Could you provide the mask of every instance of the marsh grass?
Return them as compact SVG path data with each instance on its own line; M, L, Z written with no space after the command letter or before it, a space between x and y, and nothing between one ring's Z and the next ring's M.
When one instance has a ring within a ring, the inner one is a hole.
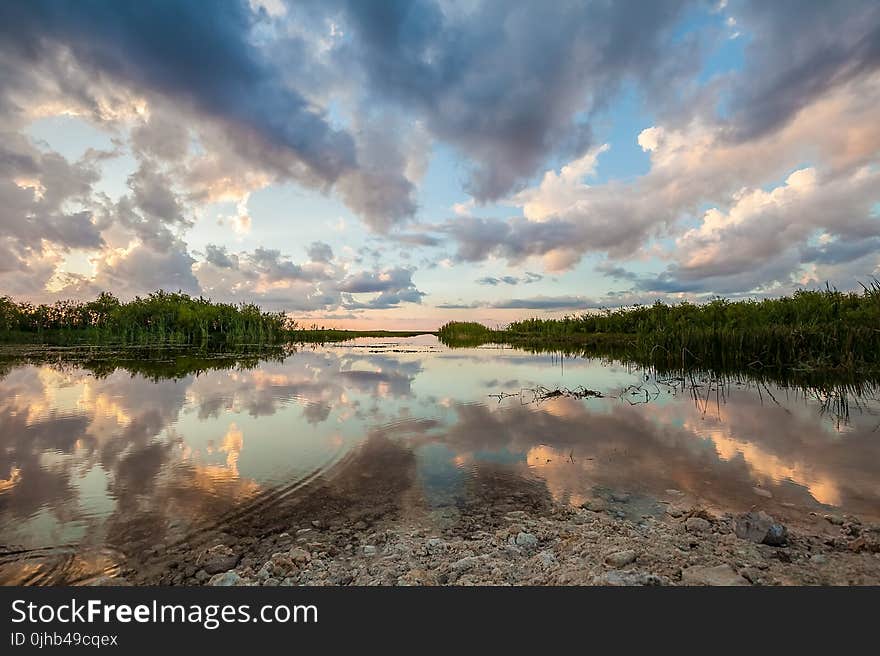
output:
M701 305L686 303L667 305L659 302L652 305L553 319L530 319L512 323L504 329L494 330L475 323L452 322L443 326L437 335L449 346L472 346L488 343L510 344L537 350L583 350L592 355L608 353L667 368L697 365L720 370L775 368L791 368L803 371L838 369L853 370L880 367L880 283L875 281L858 293L845 293L829 288L822 291L799 291L789 297L734 302L720 298Z
M138 345L156 344L169 345L206 345L263 344L281 342L295 324L281 313L264 312L257 305L216 303L201 297L195 298L183 293L158 291L143 298L138 297L128 302L122 302L109 293L103 293L92 302L59 301L51 305L34 305L27 303L17 303L8 297L0 298L0 340L8 343Z

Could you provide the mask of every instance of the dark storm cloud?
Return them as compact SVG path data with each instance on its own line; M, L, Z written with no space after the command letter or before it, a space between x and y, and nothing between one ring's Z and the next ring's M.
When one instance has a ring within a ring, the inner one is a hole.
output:
M339 1L347 36L335 52L342 62L361 64L372 88L382 101L394 101L417 111L435 137L453 144L472 161L468 190L480 201L494 200L534 173L549 153L563 156L583 153L592 141L590 126L577 117L602 108L626 78L652 85L652 77L661 71L667 80L679 72L659 62L678 62L686 68L695 67L694 57L676 57L680 42L668 39L684 2L673 0L649 2L554 3L551 10L540 2L491 0L464 11L429 0L382 2Z

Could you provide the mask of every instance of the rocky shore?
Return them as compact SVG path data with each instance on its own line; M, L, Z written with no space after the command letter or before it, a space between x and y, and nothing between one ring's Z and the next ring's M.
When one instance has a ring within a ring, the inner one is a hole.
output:
M592 499L579 507L551 502L534 504L518 498L483 509L450 507L418 513L352 513L307 521L258 537L239 537L223 532L212 537L214 543L193 547L181 544L165 566L144 577L130 571L131 583L229 586L348 585L854 585L880 584L880 524L864 523L853 516L810 513L786 525L759 509L740 514L718 513L677 500L677 491L669 490L671 500L658 503L663 512L632 518L622 516L620 496Z

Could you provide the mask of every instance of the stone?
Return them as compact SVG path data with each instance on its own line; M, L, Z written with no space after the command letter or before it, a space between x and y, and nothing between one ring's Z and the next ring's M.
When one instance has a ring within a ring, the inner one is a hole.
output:
M765 489L756 486L752 488L754 493L765 498L772 498L773 496L771 492Z
M682 570L682 584L692 586L746 586L750 584L746 579L738 574L730 565L724 564L715 566L692 566Z
M88 583L89 586L108 587L125 587L133 585L123 577L116 576L102 575L93 580Z
M666 509L666 514L674 518L678 518L684 515L685 512L681 507L669 505Z
M308 551L300 547L292 547L288 553L288 557L295 563L299 565L305 564L311 560L311 556Z
M194 576L194 577L199 583L203 583L211 577L204 569L199 569Z
M605 557L605 563L615 568L621 568L635 561L637 557L635 550L623 550L610 553Z
M363 545L363 554L366 556L375 556L377 553L377 547L373 545Z
M557 559L555 555L549 551L545 550L538 553L537 557L542 567L546 569L551 567L557 563Z
M685 527L688 532L695 533L701 533L709 531L711 528L711 523L706 519L699 517L689 517L685 522Z
M754 511L738 516L734 521L734 531L737 537L759 544L767 544L771 546L784 546L787 542L787 530L783 525L776 522L773 517L762 511Z
M646 573L633 569L621 571L615 570L605 572L593 578L593 585L618 587L623 586L636 586L663 585L665 581L662 577L652 573Z
M591 499L586 501L581 504L581 508L583 508L595 512L602 512L607 510L608 506L607 502L599 497L595 499Z
M214 575L209 581L207 585L216 586L235 586L242 585L242 578L234 571L228 571Z
M231 548L222 544L218 544L207 551L202 567L209 575L217 574L235 568L239 561L239 556L233 552Z
M473 568L480 563L480 558L476 556L466 556L454 562L451 567L457 572L463 572Z
M769 528L763 540L763 543L768 545L781 547L787 545L787 531L786 527L778 523L774 523Z
M824 516L824 519L833 525L839 526L843 524L844 520L841 516L829 514Z
M429 554L440 554L445 552L447 548L446 542L440 538L434 538L427 539L426 547Z
M538 540L537 537L530 533L524 532L519 532L516 537L515 542L517 546L527 549L535 548L538 544Z

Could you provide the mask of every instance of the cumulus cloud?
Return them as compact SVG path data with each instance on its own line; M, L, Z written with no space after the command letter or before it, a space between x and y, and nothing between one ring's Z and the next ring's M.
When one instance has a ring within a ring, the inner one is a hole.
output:
M406 268L394 268L378 271L363 271L347 276L338 284L337 289L344 294L343 299L343 306L347 309L384 309L397 306L403 303L420 303L424 293L417 289L412 280L413 270ZM371 293L378 294L366 301L357 299L354 295L367 294Z
M685 2L666 0L640 5L637 12L624 3L580 3L554 6L553 12L534 2L481 2L464 9L430 0L402 3L337 2L347 38L338 42L331 53L341 62L356 62L363 70L374 93L417 112L432 135L457 147L471 162L468 189L478 201L497 199L534 173L549 152L582 153L592 140L590 125L578 116L596 111L617 91L622 80L630 77L650 87L656 74L668 79L694 71L694 58L681 56L690 44L668 40Z

